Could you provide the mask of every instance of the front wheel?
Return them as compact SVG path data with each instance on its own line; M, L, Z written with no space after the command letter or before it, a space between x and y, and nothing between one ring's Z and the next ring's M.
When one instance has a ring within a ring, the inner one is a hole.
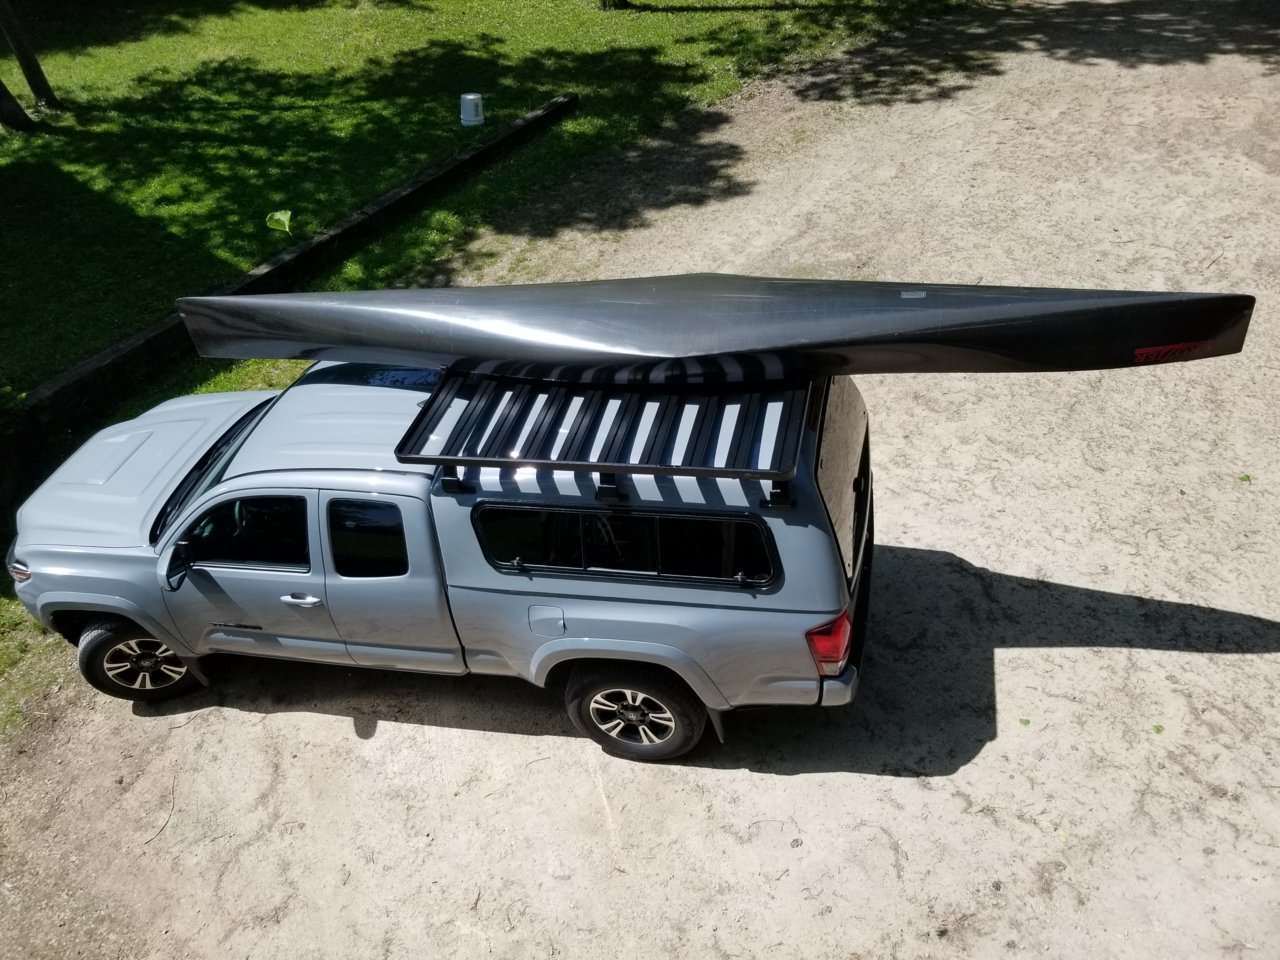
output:
M157 701L180 695L199 685L199 681L166 643L149 636L137 626L117 621L102 621L88 625L80 637L77 654L78 666L86 681L101 692L123 699L138 701Z
M575 726L611 754L630 759L649 761L671 759L689 752L700 741L707 719L706 707L681 681L659 669L636 666L614 668L589 666L575 669L566 688L566 709Z

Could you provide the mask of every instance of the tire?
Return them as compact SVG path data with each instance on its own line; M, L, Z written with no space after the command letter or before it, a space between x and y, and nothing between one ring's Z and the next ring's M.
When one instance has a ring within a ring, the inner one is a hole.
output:
M566 709L574 725L611 755L642 761L668 760L686 754L697 745L703 734L707 720L707 709L683 682L661 669L637 665L612 667L594 665L575 668L565 688Z
M85 680L99 691L121 699L150 702L178 696L200 686L200 682L189 667L183 663L164 642L152 638L138 626L122 621L111 620L90 623L80 637L77 654L78 667Z

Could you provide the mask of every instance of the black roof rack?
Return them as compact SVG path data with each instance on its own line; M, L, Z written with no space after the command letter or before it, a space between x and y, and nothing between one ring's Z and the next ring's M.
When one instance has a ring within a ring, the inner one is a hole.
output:
M795 476L805 417L811 401L813 383L629 384L558 383L488 375L447 373L394 451L399 462L462 467L531 468L561 471L786 481Z

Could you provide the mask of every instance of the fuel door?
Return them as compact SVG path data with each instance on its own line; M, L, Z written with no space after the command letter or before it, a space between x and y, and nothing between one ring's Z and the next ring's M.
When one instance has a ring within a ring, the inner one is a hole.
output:
M563 610L559 607L543 605L532 605L529 609L529 625L532 632L537 635L550 638L557 638L563 636L566 631Z

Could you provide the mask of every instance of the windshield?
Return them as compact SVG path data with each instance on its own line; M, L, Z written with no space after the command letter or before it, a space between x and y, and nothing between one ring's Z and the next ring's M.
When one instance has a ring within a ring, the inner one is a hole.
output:
M171 521L197 496L207 490L219 481L239 446L251 431L275 397L268 398L254 407L235 422L199 459L168 498L154 521L150 533L150 543L154 544L164 533Z

